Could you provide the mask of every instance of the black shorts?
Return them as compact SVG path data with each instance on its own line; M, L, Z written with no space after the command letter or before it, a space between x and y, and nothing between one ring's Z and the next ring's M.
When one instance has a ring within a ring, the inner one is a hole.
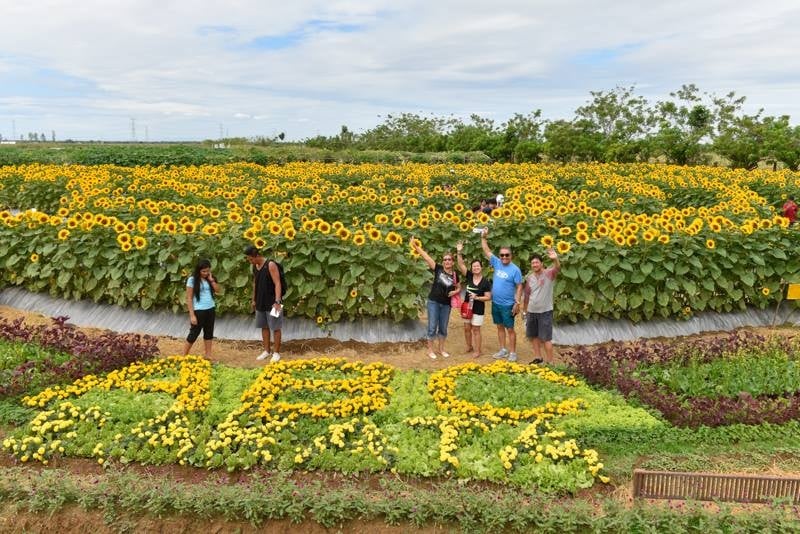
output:
M192 343L198 338L201 329L203 332L203 340L213 340L215 317L215 308L210 309L202 310L195 310L195 315L197 319L197 325L190 325L190 331L187 337L187 342Z
M553 310L545 312L539 313L534 313L528 312L526 318L526 335L529 339L537 338L543 341L552 341L553 319Z

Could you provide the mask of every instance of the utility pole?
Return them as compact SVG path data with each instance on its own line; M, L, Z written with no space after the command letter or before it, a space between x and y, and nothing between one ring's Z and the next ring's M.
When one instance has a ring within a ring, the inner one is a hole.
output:
M221 141L224 137L223 136L223 124L221 123L219 123L219 137Z
M149 134L148 125L145 125L145 142L149 142Z
M136 135L135 118L130 118L131 128L131 140L132 142L136 142Z
M12 119L12 136L11 138L15 140L16 138L16 128L15 121L16 120Z

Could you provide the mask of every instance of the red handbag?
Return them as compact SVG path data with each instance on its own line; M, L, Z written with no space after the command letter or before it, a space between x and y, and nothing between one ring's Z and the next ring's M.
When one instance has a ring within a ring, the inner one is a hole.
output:
M460 312L462 319L471 319L473 316L472 303L472 299L468 299L470 300L464 301L461 305Z

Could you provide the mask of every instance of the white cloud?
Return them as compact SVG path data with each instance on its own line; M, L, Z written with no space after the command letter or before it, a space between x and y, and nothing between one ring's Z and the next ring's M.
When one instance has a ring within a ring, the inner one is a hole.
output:
M231 136L263 135L284 130L291 139L338 132L343 123L355 131L375 125L386 113L417 112L466 116L476 111L499 122L516 112L526 113L540 107L549 118L567 118L590 97L589 91L636 84L639 92L651 99L662 98L685 83L695 83L703 90L720 94L733 90L770 114L788 114L800 122L800 105L796 102L800 81L799 45L800 6L793 1L770 0L740 5L722 0L680 0L659 4L625 0L547 2L539 0L405 2L340 0L252 1L211 2L120 0L114 2L45 0L37 2L8 2L0 19L0 133L7 135L13 118L19 130L56 130L60 137L124 139L130 138L129 118L149 124L150 138L199 139L217 136L221 123ZM28 82L19 82L24 68Z

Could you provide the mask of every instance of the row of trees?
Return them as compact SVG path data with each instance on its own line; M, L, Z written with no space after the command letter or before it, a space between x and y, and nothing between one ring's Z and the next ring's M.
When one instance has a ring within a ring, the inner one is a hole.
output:
M19 141L38 142L47 142L48 139L44 133L38 134L34 132L28 132L27 138L21 134L19 137ZM0 141L16 141L15 139L5 138L0 133ZM55 143L55 133L53 130L51 133L51 141Z
M338 150L347 149L390 150L413 152L480 151L499 161L538 161L544 159L563 162L573 161L628 162L662 159L674 164L705 164L715 155L725 158L732 167L753 168L761 162L781 163L795 170L800 162L800 126L790 126L789 116L765 116L762 110L749 115L742 110L746 97L738 97L732 92L722 97L703 92L692 84L683 86L666 100L652 103L635 93L635 87L618 87L610 91L591 92L591 100L577 109L572 120L544 120L539 109L526 115L516 114L502 124L473 114L467 122L451 117L422 116L408 113L387 116L383 123L360 134L354 133L345 125L337 136L319 136L304 141L309 146Z

